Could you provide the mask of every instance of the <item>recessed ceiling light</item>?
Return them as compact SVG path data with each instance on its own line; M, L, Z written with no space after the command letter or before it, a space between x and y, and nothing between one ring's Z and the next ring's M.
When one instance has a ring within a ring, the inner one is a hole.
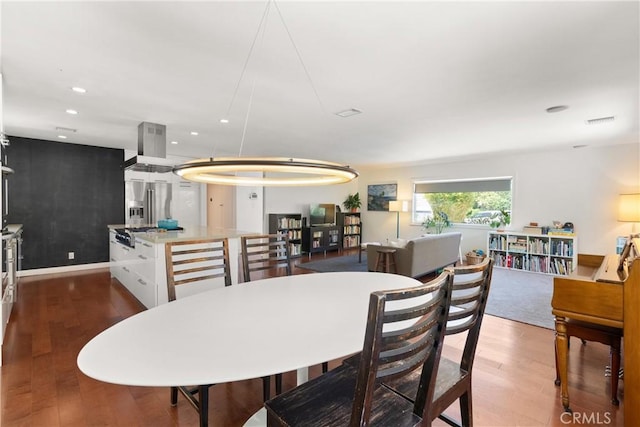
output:
M178 141L171 141L171 144L176 145L178 144Z
M229 121L228 119L220 119L220 123L226 124L230 122Z
M198 134L199 133L195 131L191 131L190 134L194 136L197 136Z
M86 89L79 87L73 87L71 88L74 92L81 93L86 93Z
M337 115L344 118L348 117L362 113L362 111L358 109L352 108L350 109L349 109L334 113Z
M73 133L77 132L77 129L62 127L56 127L55 129L58 131L69 132L73 132Z
M67 136L63 135L58 135L58 138L63 139L67 139Z
M546 111L548 113L555 113L564 111L568 109L569 107L565 105L557 105L559 106L555 106L547 108Z
M615 116L610 116L606 117L598 118L594 119L586 120L585 124L590 125L601 124L613 122L615 120Z
M69 114L73 115L77 115L78 113L78 111L72 109L68 109L65 111Z

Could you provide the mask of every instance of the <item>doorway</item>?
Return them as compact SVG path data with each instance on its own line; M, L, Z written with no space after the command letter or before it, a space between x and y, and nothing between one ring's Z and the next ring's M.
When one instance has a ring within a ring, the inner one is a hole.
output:
M217 228L232 229L236 229L236 217L235 213L236 197L235 187L231 186L208 184L207 187L207 226Z

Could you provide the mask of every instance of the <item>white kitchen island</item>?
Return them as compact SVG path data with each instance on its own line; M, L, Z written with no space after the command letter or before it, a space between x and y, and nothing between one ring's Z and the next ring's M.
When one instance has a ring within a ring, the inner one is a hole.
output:
M116 229L127 227L124 225L109 225L110 263L111 276L117 279L148 309L168 302L164 245L168 242L196 240L201 239L228 238L229 244L229 258L232 283L236 284L239 280L239 273L240 237L244 235L257 234L238 230L202 227L190 227L182 231L168 231L164 232L152 231L131 233L135 240L134 247L130 247L116 240ZM220 279L220 287L225 285Z

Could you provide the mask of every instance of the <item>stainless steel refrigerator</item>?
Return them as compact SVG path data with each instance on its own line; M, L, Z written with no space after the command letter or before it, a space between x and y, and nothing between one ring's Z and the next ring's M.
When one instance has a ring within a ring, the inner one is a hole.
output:
M165 181L161 181L147 182L139 180L126 181L125 190L126 203L125 206L126 211L125 216L127 225L149 225L156 226L158 220L172 218L171 214L172 184Z

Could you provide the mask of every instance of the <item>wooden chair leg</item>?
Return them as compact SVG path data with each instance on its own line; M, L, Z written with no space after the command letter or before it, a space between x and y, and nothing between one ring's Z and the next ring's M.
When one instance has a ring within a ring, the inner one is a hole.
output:
M470 385L466 392L459 398L460 404L461 417L462 427L472 427L473 425L472 397L471 394L471 389Z
M270 399L270 387L271 389L270 382L270 376L264 376L266 377L262 377L263 383L263 401L265 402Z
M556 378L554 382L555 386L559 386L561 382L560 379L560 375L558 365L558 355L557 342L555 338L554 339L554 344L555 362L555 366Z
M208 417L209 385L200 385L198 393L199 393L199 397L200 427L208 427Z
M375 270L377 272L383 272L384 270L384 264L383 255L379 252L378 252L376 257Z
M171 387L170 390L170 400L171 406L175 406L177 405L178 389L177 387Z
M620 366L620 340L616 340L618 341L611 344L614 344L610 346L610 354L611 376L611 400L612 404L619 406L619 401L617 397L618 393L619 372Z
M276 374L276 394L281 394L282 392L282 374Z

